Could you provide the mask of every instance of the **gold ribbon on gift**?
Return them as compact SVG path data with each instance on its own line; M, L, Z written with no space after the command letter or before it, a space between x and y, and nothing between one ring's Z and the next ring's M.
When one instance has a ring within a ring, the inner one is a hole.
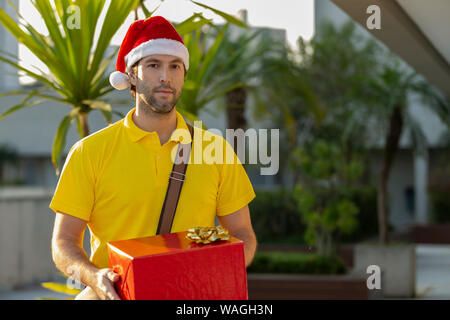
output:
M206 244L220 240L229 240L230 238L229 233L228 235L228 230L221 226L215 227L197 227L189 229L186 238L196 242L200 244Z

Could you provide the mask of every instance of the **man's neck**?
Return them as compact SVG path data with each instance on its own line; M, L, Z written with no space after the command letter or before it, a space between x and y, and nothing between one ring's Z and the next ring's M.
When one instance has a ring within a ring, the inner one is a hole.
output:
M164 114L156 113L147 109L143 111L145 107L140 107L138 104L134 113L132 119L136 126L145 131L150 132L156 132L160 140L161 145L167 142L175 129L176 129L177 125L176 109L175 107L168 113Z

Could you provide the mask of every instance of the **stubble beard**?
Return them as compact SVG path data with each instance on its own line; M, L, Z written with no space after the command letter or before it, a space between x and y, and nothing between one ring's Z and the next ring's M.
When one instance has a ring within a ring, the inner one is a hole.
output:
M158 114L162 115L170 113L174 108L179 99L181 93L177 92L173 87L167 86L162 85L151 90L149 94L148 92L142 94L144 98L143 100L145 107L143 112L150 114ZM156 97L156 90L168 89L172 91L172 99L165 99Z

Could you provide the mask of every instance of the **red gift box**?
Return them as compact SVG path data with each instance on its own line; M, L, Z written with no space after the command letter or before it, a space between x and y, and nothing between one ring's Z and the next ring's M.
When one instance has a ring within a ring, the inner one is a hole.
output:
M109 267L121 277L115 284L116 289L121 299L134 300L248 300L246 270L245 266L244 245L242 241L231 236L229 240L222 240L207 244L198 244L186 238L188 231L166 234L134 239L108 242Z

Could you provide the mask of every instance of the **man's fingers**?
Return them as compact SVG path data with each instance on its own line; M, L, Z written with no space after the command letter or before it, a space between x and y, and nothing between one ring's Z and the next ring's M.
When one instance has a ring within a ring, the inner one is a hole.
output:
M107 275L107 276L110 281L114 282L118 281L120 277L119 276L119 275L114 272L110 270L111 271L108 271L106 275Z
M99 271L98 276L99 276L98 280L97 289L99 293L99 297L106 300L121 300L116 291L114 287L114 282L116 282L120 279L119 275L110 269L105 268Z
M106 285L107 293L106 291L107 299L112 300L121 300L117 293L116 292L113 283L119 280L119 278L120 278L118 274L111 270L108 270L107 274L107 278L112 282Z
M114 285L108 284L106 286L106 298L109 300L121 300L117 293L116 292L113 286Z

